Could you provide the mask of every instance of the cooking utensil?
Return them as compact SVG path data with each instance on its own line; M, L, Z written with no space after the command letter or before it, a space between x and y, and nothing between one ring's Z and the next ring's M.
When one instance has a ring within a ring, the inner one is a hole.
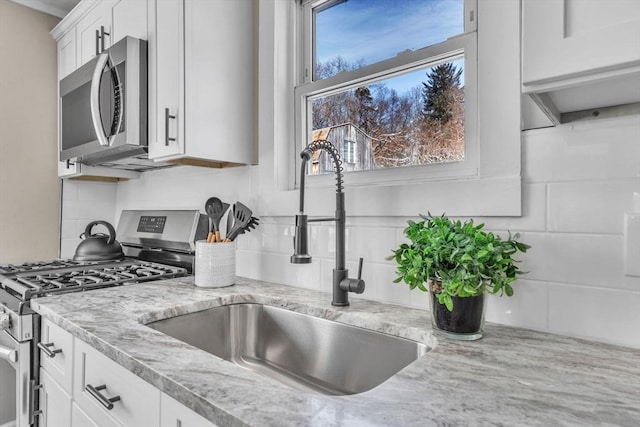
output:
M221 241L220 234L219 224L220 220L225 213L229 208L230 204L222 202L219 198L215 197L211 197L206 201L205 206L205 211L209 217L211 223L208 237L206 242L217 242Z
M254 229L259 225L259 218L252 216L249 222L245 227L240 229L236 234L229 239L230 241L234 240L237 236L246 233L244 232L249 232Z
M121 260L125 258L121 245L116 239L116 232L113 226L108 222L99 220L90 222L86 227L84 232L79 237L84 240L77 246L73 260L78 261L102 261ZM104 225L107 229L109 234L100 233L94 234L92 230L95 225Z
M233 207L234 217L234 222L233 226L226 236L225 241L233 241L238 234L240 234L240 230L245 229L251 220L252 216L252 211L246 206L240 202L236 202Z

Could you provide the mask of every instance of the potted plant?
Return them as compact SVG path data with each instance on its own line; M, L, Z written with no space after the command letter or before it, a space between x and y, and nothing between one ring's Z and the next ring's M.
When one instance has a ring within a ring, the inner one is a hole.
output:
M389 258L397 262L397 278L394 283L405 282L412 289L417 288L422 291L429 292L432 325L436 332L453 338L470 340L482 338L482 334L486 304L484 296L488 293L511 296L513 292L512 284L521 273L513 256L518 252L526 252L530 246L518 241L520 234L508 235L507 239L483 230L484 224L474 225L473 220L453 221L445 215L434 217L429 212L428 216L420 215L421 221L408 221L408 227L403 231L409 242L400 245Z

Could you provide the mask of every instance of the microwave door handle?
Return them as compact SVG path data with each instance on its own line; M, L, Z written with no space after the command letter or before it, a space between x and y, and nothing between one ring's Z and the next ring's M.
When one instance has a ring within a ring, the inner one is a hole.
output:
M103 53L99 55L93 74L91 82L90 104L91 116L98 141L101 146L110 146L119 132L122 124L122 110L121 106L122 98L122 87L120 78L115 67L110 66L110 59L108 53ZM103 70L108 64L111 68L112 76L115 80L114 84L115 90L115 113L114 122L112 126L110 135L106 135L103 129L101 116L99 99L100 89L100 84Z
M112 145L116 137L120 133L123 117L123 104L124 99L122 89L123 91L122 83L116 66L110 66L111 74L113 82L114 92L114 116L109 139L109 145Z

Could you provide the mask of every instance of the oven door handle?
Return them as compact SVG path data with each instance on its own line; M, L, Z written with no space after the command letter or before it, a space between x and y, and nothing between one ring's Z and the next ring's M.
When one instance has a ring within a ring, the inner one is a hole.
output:
M3 360L14 363L17 362L17 351L13 349L2 346L0 346L0 360Z

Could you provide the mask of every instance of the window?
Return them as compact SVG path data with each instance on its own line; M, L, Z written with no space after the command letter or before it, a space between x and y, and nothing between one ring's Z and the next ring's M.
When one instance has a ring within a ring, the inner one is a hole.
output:
M366 171L355 180L362 183L406 179L408 174L428 179L477 174L476 95L477 82L475 19L475 0L308 0L302 2L299 26L302 40L300 84L296 88L296 151L301 151L322 129L326 139L341 149L344 164L359 162L357 167L345 167L345 171ZM348 145L341 137L347 127L360 137ZM333 173L332 168L310 168L308 174ZM403 173L393 172L403 166Z
M310 98L320 98L358 87L368 79L372 82L410 73L413 66L431 66L462 59L464 63L464 115L465 127L464 160L424 165L382 168L345 173L346 206L350 217L399 218L415 217L419 212L445 213L450 216L513 217L522 215L521 127L520 1L485 1L477 2L465 0L465 32L424 48L406 52L320 80L312 79L313 63L310 56L313 44L311 39L312 7L332 4L313 0L266 0L259 3L259 63L261 83L258 88L260 113L258 123L259 149L258 186L262 215L289 218L299 205L298 179L300 175L300 150L312 134ZM330 215L335 202L334 192L327 190L335 185L333 176L320 174L306 178L307 211L315 215ZM308 162L319 171L325 166L319 157ZM537 185L527 186L530 197L539 197ZM476 37L474 16L480 16ZM349 140L360 143L357 137L344 137Z
M355 153L356 145L355 141L345 140L343 142L343 154L342 158L344 162L349 163L356 163L356 155Z

